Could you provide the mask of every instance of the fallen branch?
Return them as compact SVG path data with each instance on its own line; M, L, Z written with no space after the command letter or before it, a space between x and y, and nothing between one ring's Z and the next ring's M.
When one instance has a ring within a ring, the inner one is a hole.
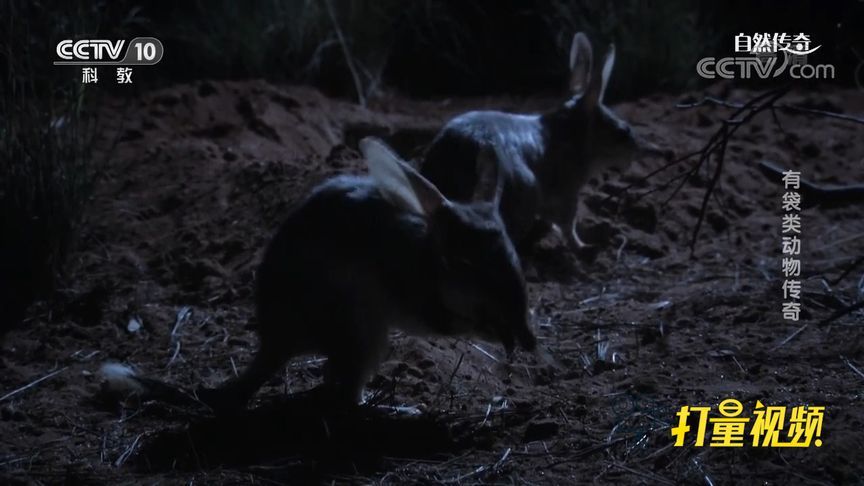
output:
M735 132L759 113L772 107L776 101L788 93L791 87L787 86L761 94L738 108L731 117L723 121L721 127L709 141L700 153L700 158L690 171L690 175L696 175L703 165L707 165L712 155L716 156L716 168L703 197L698 219L692 234L690 244L690 253L691 259L695 252L695 247L707 209L708 202L722 173L728 141ZM687 179L684 179L673 194L673 198L683 186Z
M838 119L855 123L864 124L864 118L823 110L784 104L779 104L772 107L772 113L775 109L786 112L811 115ZM705 96L702 100L692 103L681 103L675 106L678 108L686 109L699 107L709 105L714 105L732 108L742 108L744 105L740 103L732 102L709 96Z
M864 184L852 184L844 186L825 186L816 184L801 178L800 187L797 191L801 194L802 209L818 206L824 208L833 208L846 206L857 203L864 203ZM782 178L785 170L772 162L763 160L759 165L760 171L771 181L782 185Z
M446 484L460 483L466 479L486 473L488 471L497 471L504 463L511 454L511 448L507 448L498 461L492 465L482 465L469 472L442 482Z
M840 357L848 367L861 378L864 379L864 372L863 372L858 368L848 359L844 357Z
M694 255L696 243L706 215L708 203L717 186L724 167L726 149L729 140L739 128L747 123L760 113L766 110L772 110L776 102L790 91L790 85L764 92L746 103L734 106L736 110L731 116L723 121L721 126L701 149L673 160L654 170L640 179L629 184L610 197L618 197L627 192L632 188L669 169L693 158L698 157L697 161L685 172L676 176L662 184L659 189L664 190L676 182L678 183L663 204L664 206L682 190L685 184L698 174L703 167L707 167L713 156L717 164L710 179L701 203L698 219L694 227L689 245L691 259ZM637 200L658 190L655 188L636 196ZM679 105L679 108L687 108L691 105Z
M770 349L770 352L773 352L790 342L792 340L805 330L810 324L804 324L795 331L788 336L782 341L775 346Z
M68 368L68 365L61 368L51 372L25 385L8 393L0 398L0 402L2 402L21 392L31 388L40 383L55 376Z

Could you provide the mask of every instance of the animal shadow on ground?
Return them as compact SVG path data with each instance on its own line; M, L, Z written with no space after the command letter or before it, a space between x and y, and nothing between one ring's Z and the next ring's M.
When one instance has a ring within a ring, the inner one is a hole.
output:
M431 459L451 456L458 451L479 446L477 437L457 432L452 422L439 415L397 415L386 409L369 406L338 410L323 406L320 397L307 393L271 399L253 409L197 420L181 427L157 432L142 447L136 457L135 468L143 472L214 469L221 467L272 467L296 479L300 476L318 477L322 475L369 473L385 468L384 458L417 459Z

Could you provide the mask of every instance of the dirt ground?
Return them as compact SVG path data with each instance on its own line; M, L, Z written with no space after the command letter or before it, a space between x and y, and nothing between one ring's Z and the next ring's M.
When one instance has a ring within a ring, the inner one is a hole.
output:
M587 187L580 234L596 246L592 255L576 257L551 237L525 262L541 354L521 354L508 363L500 346L471 340L393 336L391 353L368 389L374 402L420 407L421 417L339 416L324 420L285 394L308 390L321 382L322 359L296 360L260 391L247 414L227 420L157 402L115 404L100 397L97 370L104 361L126 362L145 375L189 388L220 383L248 363L256 346L251 289L260 253L293 202L328 175L362 171L355 144L363 135L381 135L406 157L413 157L448 117L477 107L524 111L553 107L555 99L482 99L423 102L391 98L367 109L327 98L312 89L253 82L196 82L129 98L108 99L101 108L105 162L57 302L35 305L27 322L7 336L0 358L0 396L52 375L0 401L0 480L13 484L98 483L271 484L320 482L562 484L860 484L864 479L864 374L864 311L823 324L818 322L864 295L861 266L836 281L864 250L864 224L860 207L803 211L804 314L798 324L781 319L780 187L761 176L755 165L764 158L802 171L805 178L830 184L864 180L864 126L846 121L779 112L779 127L768 111L759 115L730 140L721 184L710 206L693 259L687 248L708 178L702 173L664 205L669 190L636 197L675 175L675 169L642 183L639 179L664 161L641 159L622 175L604 175ZM681 405L716 405L725 398L739 398L749 412L756 403L827 406L821 446L804 449L673 447L670 430ZM680 154L699 149L733 110L721 107L678 109L675 103L702 98L702 92L684 96L655 96L615 107L643 136ZM851 114L864 114L864 95L858 90L790 93L780 102ZM756 94L717 84L710 92L744 102ZM637 185L625 198L607 198L632 181Z

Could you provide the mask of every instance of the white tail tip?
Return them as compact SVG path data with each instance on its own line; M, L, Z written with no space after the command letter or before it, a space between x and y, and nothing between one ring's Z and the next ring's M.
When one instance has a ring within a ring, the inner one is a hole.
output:
M118 363L110 362L102 365L100 369L99 373L103 380L103 389L109 392L121 394L140 394L145 391L145 387L137 380L135 371L131 367Z

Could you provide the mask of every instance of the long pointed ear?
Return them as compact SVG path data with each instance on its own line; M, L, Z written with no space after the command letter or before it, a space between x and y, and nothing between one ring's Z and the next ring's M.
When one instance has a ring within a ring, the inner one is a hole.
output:
M367 137L360 141L360 149L366 161L370 174L384 197L399 208L421 215L428 216L434 212L446 199L434 185L406 163L399 158L386 144L377 138Z
M570 84L570 88L573 94L583 94L588 87L593 64L593 53L591 44L587 37L584 33L580 32L574 35L571 45L570 56L570 67L571 73Z
M489 202L493 204L497 207L500 202L501 196L503 189L503 175L500 167L500 163L497 150L492 147L484 147L478 154L476 162L477 176L477 182L472 200L476 202Z
M602 103L605 93L615 62L615 49L614 44L610 44L605 56L602 69L592 74L590 84L583 97L585 108L593 108Z

